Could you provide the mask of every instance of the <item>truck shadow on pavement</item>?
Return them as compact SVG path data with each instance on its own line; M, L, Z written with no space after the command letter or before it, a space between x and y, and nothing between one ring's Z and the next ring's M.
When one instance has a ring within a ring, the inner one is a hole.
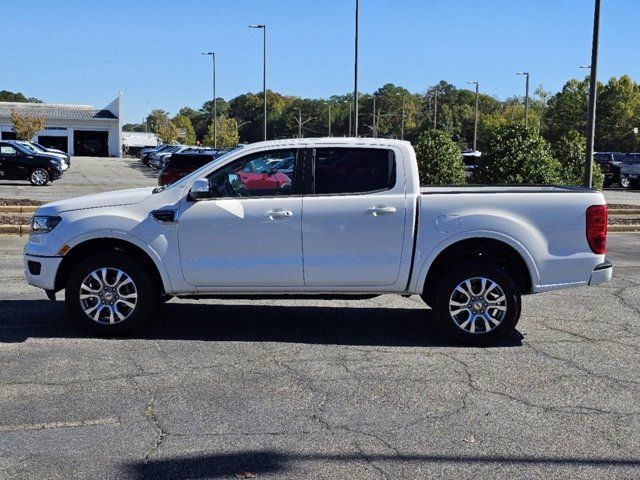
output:
M448 339L436 327L432 312L425 308L388 308L292 305L275 306L271 305L238 303L200 304L172 302L159 307L151 320L142 330L131 333L126 338L149 340L182 340L272 342L366 346L388 346L403 347L426 346L460 346ZM90 338L87 334L71 322L62 301L52 302L45 300L0 300L0 343L22 342L29 338ZM516 347L522 345L522 335L516 330L496 346L501 347Z
M355 452L351 454L298 454L269 450L247 451L235 453L176 457L178 458L151 460L147 463L141 462L123 465L122 472L127 478L167 478L176 479L199 478L250 478L266 475L295 475L300 463L308 467L316 463L323 465L330 464L338 468L363 462L363 455ZM398 469L399 464L414 464L421 467L443 465L447 468L473 468L481 465L504 466L512 468L516 465L556 469L560 467L582 469L586 467L608 469L614 467L631 470L640 467L640 460L590 457L534 456L499 456L426 454L393 455L369 454L364 461L376 465L382 472L386 467Z

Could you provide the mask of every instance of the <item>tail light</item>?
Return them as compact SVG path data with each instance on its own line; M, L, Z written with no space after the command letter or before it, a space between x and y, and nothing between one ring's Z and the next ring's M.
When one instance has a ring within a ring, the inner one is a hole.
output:
M587 208L586 215L586 234L587 240L592 251L596 254L606 254L606 243L608 216L608 212L607 205L595 205Z

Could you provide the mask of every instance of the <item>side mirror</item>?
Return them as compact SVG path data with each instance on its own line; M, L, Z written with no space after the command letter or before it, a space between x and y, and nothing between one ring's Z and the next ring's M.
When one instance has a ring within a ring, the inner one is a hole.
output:
M209 180L205 178L200 178L195 180L192 184L189 194L190 198L194 200L197 200L209 198L212 196L210 187Z

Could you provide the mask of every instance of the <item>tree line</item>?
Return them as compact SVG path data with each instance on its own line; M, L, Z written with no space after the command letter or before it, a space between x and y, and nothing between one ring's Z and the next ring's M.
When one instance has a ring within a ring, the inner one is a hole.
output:
M444 80L420 93L412 93L403 87L387 84L370 94L361 94L359 100L359 135L398 138L403 134L405 139L415 142L422 133L430 129L443 130L463 150L469 150L473 144L475 112L475 92L465 89L459 89ZM311 99L284 95L268 90L267 95L267 126L269 139L298 137L300 131L302 136L328 136L330 127L332 136L347 136L350 132L350 115L353 102L353 94L335 95L327 99ZM595 145L597 151L640 151L640 87L627 74L618 78L613 77L606 83L598 83L598 101ZM530 97L528 126L549 142L554 142L575 132L581 135L586 132L589 80L587 76L584 80L570 79L557 94L552 94L540 87L536 88ZM124 130L143 131L147 128L157 133L166 141L212 144L213 101L207 101L198 109L184 107L174 116L163 110L153 110L147 118L147 124L126 124ZM222 98L217 99L219 146L232 146L239 142L246 143L262 140L263 96L261 92L242 94L228 101ZM487 147L487 132L495 127L511 123L524 123L525 109L523 96L515 96L502 100L480 93L479 98L478 147L481 151Z

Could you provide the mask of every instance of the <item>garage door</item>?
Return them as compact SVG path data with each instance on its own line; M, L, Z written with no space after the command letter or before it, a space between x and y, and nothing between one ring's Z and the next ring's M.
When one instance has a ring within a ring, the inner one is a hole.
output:
M100 131L74 130L74 154L81 156L108 156L108 132Z
M42 135L38 137L38 143L46 147L61 150L67 153L68 149L67 136L50 136Z

